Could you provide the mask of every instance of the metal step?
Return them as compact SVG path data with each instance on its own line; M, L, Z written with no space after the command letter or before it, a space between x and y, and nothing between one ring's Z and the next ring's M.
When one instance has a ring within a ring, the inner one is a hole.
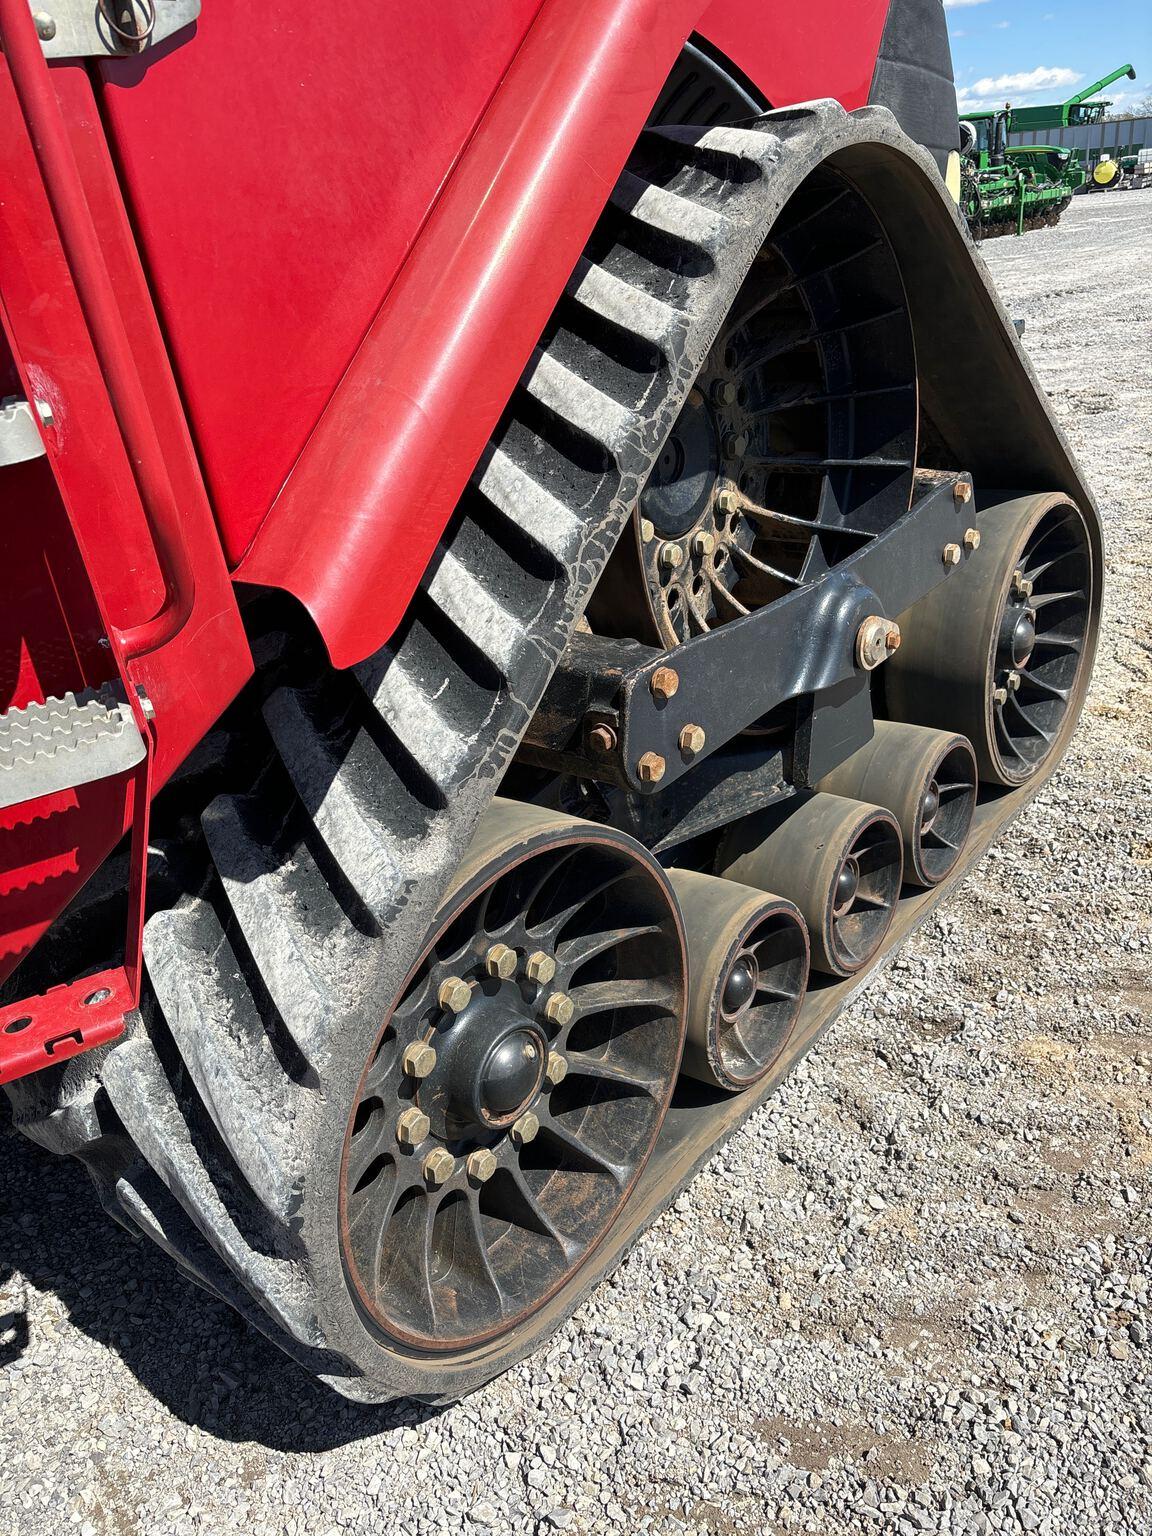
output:
M146 747L120 686L107 683L100 688L73 693L0 713L0 809L122 773L138 764L145 755Z

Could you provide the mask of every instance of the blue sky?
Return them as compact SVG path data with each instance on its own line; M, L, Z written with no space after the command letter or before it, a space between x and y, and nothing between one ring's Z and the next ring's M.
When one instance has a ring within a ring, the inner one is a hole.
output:
M1138 79L1118 81L1102 94L1121 111L1152 95L1152 0L1110 0L1104 5L1085 0L943 0L947 12L960 109L1002 105L1006 100L1021 106L1063 100L1122 64L1133 63Z

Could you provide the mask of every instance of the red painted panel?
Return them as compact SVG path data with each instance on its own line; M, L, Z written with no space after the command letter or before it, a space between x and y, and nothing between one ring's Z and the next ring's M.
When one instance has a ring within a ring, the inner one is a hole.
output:
M713 0L696 29L747 74L776 108L819 98L834 98L850 110L866 105L890 0L792 0L791 4L764 4L762 0Z
M540 0L442 0L436 5L380 4L378 0L349 0L329 15L305 6L252 5L249 0L211 0L196 26L150 56L146 64L125 60L102 65L104 114L120 164L125 192L151 275L230 560L242 555L378 307L440 186L521 41Z

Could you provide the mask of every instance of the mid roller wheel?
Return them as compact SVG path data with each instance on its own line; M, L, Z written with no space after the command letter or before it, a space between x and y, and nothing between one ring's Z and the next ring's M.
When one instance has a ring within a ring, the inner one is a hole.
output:
M341 1177L340 1224L346 1266L363 1314L396 1347L432 1352L469 1350L522 1324L570 1279L614 1222L654 1144L678 1072L684 1032L685 959L677 907L662 874L637 845L622 835L524 805L497 801L482 823L454 895L369 1057L349 1119Z
M972 742L983 782L1012 787L1028 781L1053 754L1062 751L1077 717L1087 683L1098 618L1099 580L1086 521L1078 506L1060 494L1027 496L985 508L978 517L979 547L938 588L899 619L904 643L887 664L884 682L887 711L894 719L961 733Z

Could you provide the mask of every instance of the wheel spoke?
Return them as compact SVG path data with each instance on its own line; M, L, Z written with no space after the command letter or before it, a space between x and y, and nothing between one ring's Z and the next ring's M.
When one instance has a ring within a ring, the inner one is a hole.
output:
M562 1233L544 1210L539 1197L532 1189L519 1162L514 1160L503 1169L515 1188L518 1197L531 1223L530 1229L549 1240L562 1252L566 1262L570 1259L574 1250L574 1243Z
M586 1171L604 1174L621 1187L629 1181L629 1170L606 1155L589 1146L587 1141L575 1135L560 1124L554 1116L541 1117L540 1135L560 1150L569 1162Z
M545 921L531 926L528 931L547 935L554 946L557 942L558 937L577 914L626 877L627 871L619 869L593 884L580 894L579 898L572 902L558 913L554 913ZM531 909L526 905L526 911Z
M1053 738L1049 732L1044 729L1026 713L1015 696L1010 696L1009 703L1006 707L1012 709L1016 722L1026 735L1039 738L1050 744Z
M569 994L576 1007L578 1017L586 1017L617 1009L647 1006L669 1007L671 1003L668 985L656 979L634 979L630 980L613 980L574 987Z
M1072 639L1049 633L1037 635L1033 643L1033 650L1046 650L1066 653L1079 654L1081 647L1081 642L1079 638Z
M1063 590L1051 593L1035 594L1029 599L1029 604L1033 609L1040 610L1053 604L1072 599L1085 602L1085 594L1077 590Z
M568 1053L569 1075L596 1079L619 1086L633 1089L652 1098L658 1098L661 1090L660 1080L614 1064L607 1060L588 1056L578 1051Z
M661 930L655 923L601 931L565 941L557 947L557 962L574 973L600 954L640 937L656 934Z
M1021 688L1028 687L1035 690L1045 696L1066 703L1068 696L1068 689L1055 686L1047 682L1036 674L1027 670L1023 670L1018 674L1021 681Z

